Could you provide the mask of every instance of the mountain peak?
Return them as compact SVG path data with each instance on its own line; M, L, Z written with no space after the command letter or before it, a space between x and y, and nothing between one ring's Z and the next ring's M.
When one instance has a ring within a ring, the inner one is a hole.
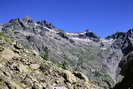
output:
M51 23L47 22L49 21L44 20L42 21L38 21L35 23L42 25L40 26L44 26L50 29L52 29L56 27Z
M127 35L133 38L133 29L129 29L127 33Z
M32 17L27 16L22 19L24 22L33 22Z
M111 35L105 38L108 39L116 39L125 37L126 33L124 32L116 32L116 33Z

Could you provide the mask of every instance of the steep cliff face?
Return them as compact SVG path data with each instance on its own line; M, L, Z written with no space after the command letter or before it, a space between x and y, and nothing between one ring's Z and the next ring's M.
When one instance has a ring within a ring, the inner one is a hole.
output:
M106 89L108 89L112 87L123 78L119 75L121 67L119 66L122 59L125 56L131 51L132 51L132 30L130 30L126 33L117 33L106 38L101 38L91 31L87 30L85 32L75 33L71 33L65 32L56 28L56 27L46 21L33 21L31 18L27 17L26 18L20 19L14 19L10 21L6 24L0 25L0 31L4 33L13 38L19 42L25 46L23 47L34 50L36 55L40 55L42 56L47 53L48 51L48 54L49 60L59 65L64 65L66 69L69 68L72 70L80 71L81 72L88 76L89 80L91 80L96 83L96 84L105 88ZM46 51L47 48L47 52Z
M121 81L112 89L132 89L133 87L132 88L133 81L132 74L133 74L132 70L133 66L132 64L133 62L132 60L133 56L132 58L133 53L132 55L133 47L133 29L131 29L127 32L121 32L114 34L111 36L107 37L107 40L109 37L109 39L111 38L116 39L114 43L113 42L112 47L116 49L120 49L122 51L123 55L123 57L119 63L118 67L117 67L118 69L116 70L120 71L116 74L119 76L121 76L120 80L118 77L118 81Z
M12 39L3 33L0 33L0 89L103 89L95 85L91 82L88 79L84 74L80 72L72 71L65 70L49 61L47 61L36 55L34 51L27 49L25 49L23 45L22 45L18 42Z

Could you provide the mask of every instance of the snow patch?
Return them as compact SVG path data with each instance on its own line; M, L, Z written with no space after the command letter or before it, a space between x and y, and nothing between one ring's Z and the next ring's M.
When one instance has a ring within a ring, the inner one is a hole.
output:
M50 31L50 32L57 33L57 31L56 31L53 29L51 29L46 27L42 27L44 28Z
M112 44L114 41L113 39L108 39L110 40L106 39L101 39L101 42L104 43Z
M88 39L79 38L75 37L72 37L71 39L80 41L89 42L94 42L92 40Z
M101 50L107 50L107 48L101 48Z
M72 36L76 36L80 34L76 33L70 33L66 32L66 35Z
M35 26L39 26L39 24L35 23L34 24Z

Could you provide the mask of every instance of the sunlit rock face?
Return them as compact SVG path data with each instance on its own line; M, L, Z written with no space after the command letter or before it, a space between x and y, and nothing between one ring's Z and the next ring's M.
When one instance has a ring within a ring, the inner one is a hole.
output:
M119 74L121 70L121 68L119 65L123 57L133 50L132 44L133 34L131 29L127 32L119 32L110 36L106 38L101 38L98 36L93 32L89 30L87 30L84 32L74 33L64 32L64 31L57 28L52 24L46 21L35 21L31 19L33 18L27 17L26 18L20 19L21 18L11 20L6 24L0 25L0 31L3 32L23 44L26 48L34 50L38 55L43 55L44 53L45 48L48 48L49 54L49 60L57 64L62 64L64 63L73 70L79 71L85 74L90 80L94 81L98 85L103 87L106 89L108 89L114 86L117 82L122 80L121 75Z

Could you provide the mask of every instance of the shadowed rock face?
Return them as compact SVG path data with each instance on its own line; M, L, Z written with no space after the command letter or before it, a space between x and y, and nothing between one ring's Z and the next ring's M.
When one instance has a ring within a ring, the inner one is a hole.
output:
M133 76L132 78L133 72L132 73L133 63L133 59L132 61L133 57L132 55L133 47L133 29L131 29L127 32L123 33L122 32L114 34L115 35L113 35L106 38L110 38L110 37L114 39L115 39L117 40L113 43L112 47L113 45L114 48L121 49L123 54L125 57L122 57L124 58L120 61L119 65L118 69L119 67L120 72L119 72L122 77L123 75L123 77L122 81L117 84L116 85L113 89L132 89L133 87L132 88L133 82Z
M120 72L121 67L119 66L122 59L126 55L133 50L132 35L132 30L130 30L126 33L122 32L117 33L108 37L104 39L99 37L94 33L90 31L87 31L79 33L68 33L58 29L50 23L46 21L33 21L31 18L27 17L23 19L14 19L9 22L10 23L4 24L3 24L0 31L4 32L5 33L11 37L15 39L24 45L25 47L36 51L36 54L40 55L44 54L44 50L47 46L49 53L49 60L59 65L65 63L66 66L71 68L72 70L76 70L81 72L88 76L89 79L93 81L98 85L103 87L106 89L108 89L112 87L120 80L118 76Z
M119 67L120 65L121 70L120 73L123 77L124 76L123 80L117 84L115 86L113 89L132 89L133 87L133 75L132 77L133 73L133 53L129 53L126 57L124 57L122 61L121 60Z

